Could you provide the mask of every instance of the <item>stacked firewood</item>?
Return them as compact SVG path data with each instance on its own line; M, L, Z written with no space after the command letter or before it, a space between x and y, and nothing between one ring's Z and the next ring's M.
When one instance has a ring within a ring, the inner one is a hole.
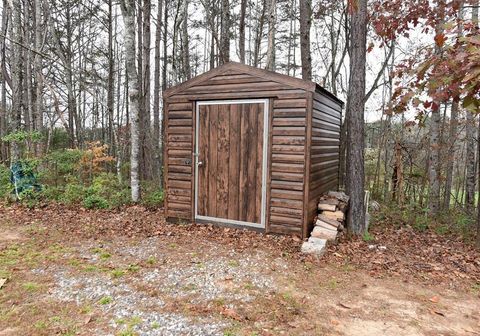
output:
M342 192L332 192L332 191L325 195L319 200L318 207L319 213L315 221L315 226L311 234L312 237L329 240L336 240L338 233L344 230L345 220L345 214L348 208L349 196Z
M319 256L323 255L325 253L328 241L335 241L339 232L344 231L345 219L345 214L348 208L349 196L342 192L334 192L332 191L321 197L318 204L318 214L315 220L315 226L308 241L304 242L301 249L303 253L312 254Z

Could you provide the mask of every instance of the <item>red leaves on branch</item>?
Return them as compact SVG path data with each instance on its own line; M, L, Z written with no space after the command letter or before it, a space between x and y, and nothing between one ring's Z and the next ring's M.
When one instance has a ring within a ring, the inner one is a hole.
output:
M460 0L444 1L438 6L426 0L388 1L377 0L373 4L371 22L378 36L384 40L393 40L401 36L408 37L412 28L420 24L424 27L421 32L437 31L431 45L418 51L412 58L408 59L397 65L395 70L391 75L399 79L396 85L400 84L393 95L390 113L403 113L411 104L420 116L432 109L438 109L440 104L454 99L461 101L464 107L474 112L478 111L480 104L480 35L474 24L466 20L459 20ZM458 37L459 24L461 23L464 37Z

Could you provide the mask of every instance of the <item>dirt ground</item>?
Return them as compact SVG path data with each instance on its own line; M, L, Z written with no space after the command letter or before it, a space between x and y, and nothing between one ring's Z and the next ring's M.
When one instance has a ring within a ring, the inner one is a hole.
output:
M430 237L429 248L408 252L396 236L408 237L407 229L401 232L384 230L376 234L383 239L371 242L345 240L330 248L328 255L320 260L298 254L301 241L295 238L271 236L236 230L186 224L166 224L160 211L150 211L136 206L116 211L88 211L57 206L32 210L17 206L0 206L0 279L8 279L0 290L0 335L311 335L480 335L480 261L478 253L449 238ZM397 255L403 249L413 256L400 259Z

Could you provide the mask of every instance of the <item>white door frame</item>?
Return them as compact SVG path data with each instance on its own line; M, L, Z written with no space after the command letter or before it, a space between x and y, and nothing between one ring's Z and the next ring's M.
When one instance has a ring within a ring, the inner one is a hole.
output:
M195 197L194 208L195 219L214 222L259 228L266 228L266 190L268 163L268 140L269 136L268 132L269 128L269 99L233 99L231 100L223 100L201 101L196 101L195 130L195 151L194 155L195 159ZM259 103L264 105L264 116L263 139L262 173L261 218L261 223L254 223L207 216L202 216L198 214L198 178L199 156L199 118L200 106L205 105L223 105L246 104L259 104Z

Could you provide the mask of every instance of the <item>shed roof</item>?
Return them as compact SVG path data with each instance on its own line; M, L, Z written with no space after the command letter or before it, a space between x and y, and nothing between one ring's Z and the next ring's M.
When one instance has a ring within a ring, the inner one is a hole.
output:
M308 91L315 92L315 91L323 93L343 105L344 103L334 95L318 84L313 82L267 70L254 67L236 62L229 62L184 82L168 89L163 92L164 99L195 85L197 85L211 78L222 74L230 70L234 70L257 77L262 78L290 86L294 88L301 89Z

